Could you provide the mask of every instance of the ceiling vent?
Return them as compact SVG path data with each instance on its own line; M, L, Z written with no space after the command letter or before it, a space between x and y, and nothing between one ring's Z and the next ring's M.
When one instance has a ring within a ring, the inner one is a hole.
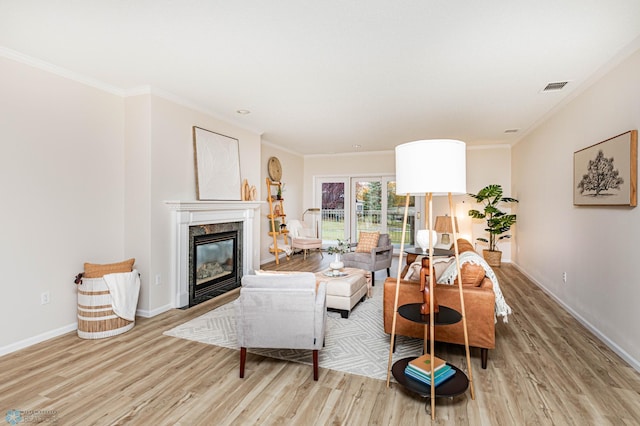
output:
M543 92L554 91L558 91L563 89L568 83L568 81L563 81L565 82L558 82L548 83L544 89L543 88Z

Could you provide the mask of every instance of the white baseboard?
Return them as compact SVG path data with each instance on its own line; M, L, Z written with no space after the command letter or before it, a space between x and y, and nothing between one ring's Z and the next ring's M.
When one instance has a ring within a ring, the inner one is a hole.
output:
M264 259L261 259L260 266L261 266L267 263L274 262L275 262L275 255L272 255Z
M546 287L531 275L522 267L516 263L512 263L516 268L537 286L556 302L560 305L572 316L591 332L608 347L613 351L637 371L640 372L640 361L634 358L602 332L596 327L575 311Z
M172 309L174 308L169 304L166 305L162 306L152 310L145 310L137 309L136 312L136 316L138 316L146 318L150 318L163 313Z
M16 342L0 348L0 356L2 356L28 347L73 331L77 331L77 323L73 323L35 336Z
M6 355L28 347L65 334L77 330L77 322L31 337L11 344L10 344L0 348L0 356ZM148 318L158 315L171 309L173 309L171 305L166 305L150 311L137 309L136 316Z

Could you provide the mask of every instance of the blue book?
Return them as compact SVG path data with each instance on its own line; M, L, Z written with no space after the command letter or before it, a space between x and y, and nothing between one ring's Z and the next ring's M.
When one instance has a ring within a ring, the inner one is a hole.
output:
M415 376L419 377L431 383L431 378L430 374L424 372L420 369L410 364L408 364L405 369L406 374L408 370ZM434 372L437 379L439 376L452 369L452 367L448 364Z
M453 368L450 368L438 375L436 375L435 382L436 387L445 381L454 376L456 372ZM410 369L405 369L405 374L409 377L415 380L427 385L431 385L431 380L414 372L414 370Z
M436 378L435 385L436 387L455 375L455 370L451 369ZM431 386L430 380L427 380L422 377L415 375L411 372L404 373L410 378L419 382Z

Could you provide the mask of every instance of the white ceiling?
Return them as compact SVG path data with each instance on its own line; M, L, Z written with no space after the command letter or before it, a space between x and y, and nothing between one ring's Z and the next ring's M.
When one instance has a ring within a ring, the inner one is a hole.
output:
M0 0L0 43L3 52L15 52L112 86L126 94L135 93L144 87L173 96L225 120L262 133L264 140L301 154L390 150L400 143L425 138L456 138L473 145L514 143L552 111L588 85L594 78L640 45L640 1L636 0L270 0L75 0ZM548 82L570 81L562 92L540 93ZM250 110L251 114L239 115L238 109ZM518 133L504 133L508 129L519 129Z

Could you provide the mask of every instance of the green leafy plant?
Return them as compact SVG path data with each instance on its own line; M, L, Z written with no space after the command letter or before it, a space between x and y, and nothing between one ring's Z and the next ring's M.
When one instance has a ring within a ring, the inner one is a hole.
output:
M349 239L345 240L337 239L337 245L335 246L330 246L327 250L329 254L343 254L347 253L351 251L351 247L349 243Z
M497 206L501 203L518 203L517 199L502 196L503 192L501 185L494 184L489 185L482 189L476 194L468 194L478 202L485 205L483 211L475 210L470 210L468 215L475 219L486 219L487 227L485 229L489 234L489 239L483 238L477 238L478 241L482 241L489 244L489 251L497 251L497 243L503 239L510 238L512 235L501 235L510 230L511 226L516 223L516 215L501 211Z

